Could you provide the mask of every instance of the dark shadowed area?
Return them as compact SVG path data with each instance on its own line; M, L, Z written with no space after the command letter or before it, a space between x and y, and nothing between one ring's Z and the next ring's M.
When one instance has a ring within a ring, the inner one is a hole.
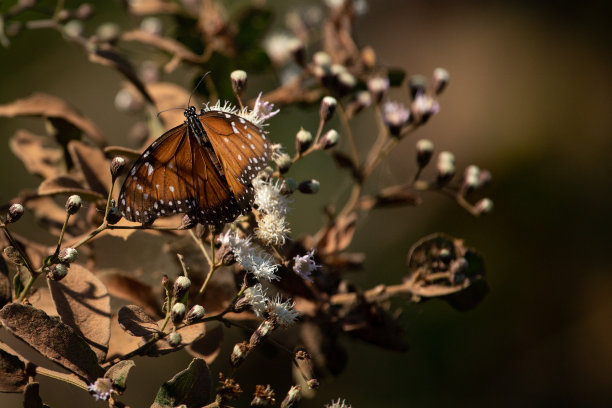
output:
M359 222L351 250L366 253L365 269L346 278L364 288L397 282L407 273L406 256L413 243L432 232L444 232L463 239L484 257L490 292L476 309L460 313L438 299L413 305L395 298L393 306L402 310L401 320L409 350L404 353L388 351L347 338L340 339L348 354L347 367L336 377L321 378L321 388L299 407L320 407L339 397L357 407L609 406L612 402L612 270L607 264L612 238L611 198L612 150L612 59L609 11L605 2L570 3L566 2L412 1L370 0L368 12L357 19L355 30L359 46L372 45L380 64L429 77L434 68L445 67L452 75L448 88L440 97L441 111L423 128L406 138L369 182L393 185L414 176L415 141L423 137L433 141L437 151L448 150L456 155L458 173L471 163L492 171L492 185L483 193L496 203L492 214L476 218L441 194L425 193L420 207L382 210ZM121 79L117 72L88 62L82 51L62 40L56 32L26 31L7 49L0 49L0 105L39 91L63 98L94 121L112 144L122 144L135 118L116 111L113 104ZM317 196L296 195L290 220L293 233L314 231L323 218L322 205L344 200L349 190L349 178L330 178L339 174L328 155L317 154L292 169L294 179L318 178L322 188ZM128 390L121 400L135 407L150 405L160 385L189 364L191 357L183 351L157 359L137 358ZM25 188L36 188L39 182L8 149L8 140L19 127L44 132L39 119L1 119L0 124L0 200L3 204ZM292 383L289 359L270 342L234 373L248 394L256 384L273 384L279 402ZM126 242L110 237L100 238L97 251L113 251L113 257L99 260L101 269L119 261L158 278L174 263L150 245L144 254L139 245L152 237L137 233ZM316 130L317 112L287 108L288 113L270 121L270 137L293 150L293 137L300 126ZM98 406L88 394L40 376L42 399L51 406L61 406L67 392L74 392L73 406ZM230 329L219 358L211 365L214 380L218 371L230 371L228 358L232 345L246 336L240 329ZM110 20L123 24L129 21L115 2L101 6L91 25ZM369 117L356 121L358 146L367 147L376 136ZM24 222L15 230L51 244L56 239L32 223ZM21 406L21 394L0 394L1 406ZM406 87L392 90L389 98L409 103ZM256 96L258 86L267 89L266 79L252 81L251 97ZM179 71L166 79L190 88ZM255 367L266 367L256 379L246 375ZM15 348L20 345L4 333L1 338ZM130 395L151 395L150 400L140 401Z

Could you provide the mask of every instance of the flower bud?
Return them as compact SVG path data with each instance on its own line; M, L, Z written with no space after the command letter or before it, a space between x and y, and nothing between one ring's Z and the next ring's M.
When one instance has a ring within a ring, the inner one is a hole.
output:
M433 143L427 139L421 139L416 143L417 161L419 168L424 168L429 162L431 158L433 153L434 147Z
M441 94L446 87L449 81L450 77L448 71L443 68L436 68L433 73L433 84L432 86L435 93L437 95Z
M298 190L303 193L308 194L315 194L319 191L320 185L319 181L312 179L313 180L308 180L301 182L298 186Z
M312 363L312 359L309 353L303 348L298 348L295 353L294 358L296 363L299 368L302 375L307 382L310 388L314 389L318 388L319 384L315 377Z
M121 173L123 169L124 169L127 162L124 158L120 156L115 156L111 162L110 168L111 174L114 179L118 177Z
M370 69L374 68L376 65L377 58L375 50L370 46L366 46L360 51L362 61L367 68Z
M440 108L438 102L428 95L420 94L416 96L411 105L411 112L415 123L422 124L426 122L432 115L438 113Z
M298 385L293 385L290 389L281 404L281 408L296 408L301 398L301 387Z
M179 302L178 302L173 305L171 312L171 319L174 324L178 324L182 321L185 316L186 311L186 307L183 303Z
M463 189L465 193L469 193L478 187L480 178L480 170L476 165L471 165L466 168L464 172Z
M103 42L107 42L111 43L116 41L119 37L121 32L119 25L113 22L102 23L96 30L96 34L98 41Z
M245 341L235 344L231 354L230 359L231 364L235 367L241 364L244 360L248 354L251 348L249 344Z
M308 131L302 128L297 132L296 137L296 149L299 154L301 154L307 150L312 145L313 139L312 134Z
M158 17L148 16L143 19L140 24L140 29L145 32L151 34L158 36L162 35L163 27L162 22Z
M483 198L476 203L474 208L477 214L482 215L490 213L493 209L493 201L488 198Z
M65 263L58 263L60 264L51 265L47 270L46 277L51 280L58 281L62 279L67 275L68 271L69 265Z
M383 120L387 125L392 136L399 138L401 137L401 132L404 126L410 122L411 118L411 114L409 110L405 108L403 104L395 102L387 102L382 105L382 112Z
M177 332L173 332L169 334L168 338L168 342L171 347L175 347L179 346L182 340L182 336Z
M339 139L339 135L337 131L333 129L330 129L323 135L319 142L319 145L324 149L329 149L337 145Z
M290 177L288 177L284 179L282 183L280 192L284 195L289 195L294 193L297 188L298 185L296 180Z
M437 168L437 180L440 185L448 183L455 173L455 159L453 154L447 151L443 151L438 155Z
M352 91L355 86L356 86L357 82L355 78L352 74L347 71L340 73L337 77L338 87L338 91L341 96L346 95Z
M64 25L63 30L64 34L70 38L74 38L81 37L84 33L84 26L82 22L78 20L71 20Z
M60 251L60 252L58 256L58 259L62 262L70 264L76 260L78 255L78 251L76 249L72 248L65 248Z
M285 153L278 155L278 156L275 160L278 169L281 174L288 172L292 164L292 159L286 154ZM297 142L297 136L296 138L296 144Z
M83 3L76 9L75 13L75 17L82 20L87 19L93 15L95 11L95 10L94 6L90 3Z
M174 283L174 295L176 299L181 299L185 293L189 290L191 283L190 279L185 276L179 276Z
M203 318L205 314L205 309L203 306L199 305L194 305L189 311L187 314L187 318L186 319L188 324L191 324L197 322Z
M351 117L361 112L365 108L369 107L372 102L372 97L369 91L359 91L355 93L353 100L352 98L347 107L347 114Z
M413 100L419 95L425 94L425 90L427 86L427 81L425 77L421 75L414 75L409 78L408 84L410 95Z
M385 77L373 77L368 80L367 85L370 92L374 100L377 104L381 103L385 95L389 88L389 79Z
M112 200L113 203L112 203L106 218L106 220L109 225L113 225L120 221L122 217L122 215L118 208L114 205L114 200Z
M24 212L24 208L22 204L18 203L13 203L9 208L7 216L6 223L13 223L19 220L23 214Z
M274 330L276 326L272 321L268 320L264 320L259 326L256 330L251 336L248 344L250 349L256 346Z
M230 75L232 86L233 92L237 95L241 95L244 90L246 89L248 76L244 70L234 70Z
M78 212L82 205L82 200L80 196L76 195L73 195L68 198L66 203L65 206L67 213L72 215Z
M329 71L331 67L331 57L326 53L322 51L318 51L320 52L316 52L313 56L313 60L314 64L322 68L327 71Z
M487 186L490 183L491 179L491 174L489 170L481 170L480 172L478 186L480 188Z
M320 109L320 119L325 122L331 119L335 111L337 103L336 99L330 96L327 96L322 99Z

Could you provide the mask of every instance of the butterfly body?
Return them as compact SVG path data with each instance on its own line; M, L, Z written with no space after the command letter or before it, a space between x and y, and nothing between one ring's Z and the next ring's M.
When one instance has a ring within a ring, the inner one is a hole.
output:
M271 151L265 133L260 127L233 110L221 108L217 105L210 109L203 109L199 114L192 105L185 110L185 122L165 133L150 145L136 161L127 176L120 192L118 202L119 209L127 220L149 224L159 217L183 213L188 215L192 220L208 224L219 224L232 221L250 207L253 199L253 188L250 182L267 163Z

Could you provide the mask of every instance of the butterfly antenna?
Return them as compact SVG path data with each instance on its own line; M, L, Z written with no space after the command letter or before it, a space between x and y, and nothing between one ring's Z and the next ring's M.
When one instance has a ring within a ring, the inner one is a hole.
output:
M171 108L167 109L157 112L156 117L157 118L159 118L160 114L171 110L175 110L179 109L183 110L185 108L178 107L174 107L176 108Z
M210 71L208 71L202 76L194 88L190 95L188 102L188 106L190 106L190 101L192 97L195 93L199 86L206 77L207 76L212 72Z

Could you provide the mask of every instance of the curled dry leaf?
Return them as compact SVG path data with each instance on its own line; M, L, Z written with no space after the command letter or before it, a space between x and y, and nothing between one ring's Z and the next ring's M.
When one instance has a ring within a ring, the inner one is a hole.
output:
M25 342L44 356L66 368L73 373L91 383L103 375L104 371L98 364L96 355L82 338L76 334L71 327L63 323L58 319L50 317L41 310L23 304L11 303L0 310L0 321L6 329Z
M77 333L83 337L97 356L99 362L103 362L106 357L110 335L110 296L104 284L90 271L78 264L72 263L69 272L62 281L47 280L50 291L57 310L63 322L73 328Z
M485 279L484 263L481 256L474 250L464 246L463 240L454 238L442 233L436 233L425 237L418 241L411 249L408 256L408 265L409 271L405 282L413 294L423 297L440 297L446 300L456 309L465 310L475 307L484 297L488 292L488 286Z
M28 382L29 375L26 369L26 363L17 356L8 352L3 349L0 349L0 392L11 392L13 393L22 392Z
M103 147L106 143L105 139L100 130L93 122L79 113L71 106L61 99L44 93L36 93L26 98L17 100L11 103L0 106L0 116L8 117L23 116L38 116L48 118L57 118L65 120L86 134L99 146Z
M74 162L83 175L87 186L92 190L100 194L105 198L108 194L108 190L111 184L110 161L105 159L103 152L99 149L90 147L79 141L71 141L68 145L68 149Z
M104 149L104 153L106 157L112 158L117 156L121 156L128 160L135 161L141 154L141 150L132 149L120 146L109 146Z
M97 192L85 188L76 180L70 176L64 176L58 176L44 180L39 186L37 191L39 196L45 196L64 195L68 196L76 194L88 201L95 201L101 199L105 199L103 195Z
M160 331L160 328L156 322L141 308L135 305L129 305L121 308L118 313L118 321L123 330L134 336L140 337L156 333Z
M151 286L147 285L132 277L113 271L107 271L98 275L98 277L108 289L110 295L127 301L142 307L147 314L151 316L161 317L160 312L161 309L158 300L158 296Z
M135 363L131 360L123 360L125 361L120 361L108 369L104 376L106 378L112 379L113 387L120 394L124 392L126 388L127 384L127 377L131 368L135 366Z
M355 231L357 216L355 213L351 213L346 216L338 217L335 221L318 232L314 239L318 253L322 256L333 253L342 251L348 247L352 241Z
M207 329L206 335L196 340L187 347L187 350L192 356L202 358L210 365L216 359L220 352L223 338L223 328L219 323L211 329ZM207 325L210 327L210 323Z
M12 151L24 164L29 173L38 175L44 178L53 178L61 173L61 166L63 155L62 151L57 147L53 147L47 146L49 139L44 137L39 136L25 130L18 130L10 140L9 144Z
M157 393L155 400L151 407L154 408L169 408L184 404L189 408L195 408L203 406L209 401L211 388L211 377L209 369L205 361L198 358L194 358L188 368L178 373L170 380L164 383Z
M386 308L376 303L371 303L361 299L347 311L341 322L342 329L353 336L364 341L389 350L403 352L408 350L408 346L404 339L403 329L396 319L390 314Z

